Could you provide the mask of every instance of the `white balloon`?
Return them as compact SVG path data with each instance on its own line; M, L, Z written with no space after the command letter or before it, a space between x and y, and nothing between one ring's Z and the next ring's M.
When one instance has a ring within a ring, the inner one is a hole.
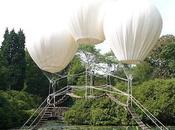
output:
M29 41L26 46L29 53L32 58L39 67L41 69L45 71L53 73L58 72L62 70L67 66L74 56L77 50L78 46L78 45L74 40L71 35L68 31L64 29L61 30L55 33L54 32L49 34L40 36L40 38L34 42L29 43Z
M143 61L155 45L160 35L162 28L162 19L160 14L156 7L145 0L119 0L119 1L115 3L107 13L105 17L104 24L104 31L106 39L110 45L111 48L118 60L124 63L133 64L138 63L138 61Z
M70 19L68 23L70 31L77 42L81 44L95 44L100 43L104 41L103 24L103 20L105 12L107 8L113 0L74 0L76 4L71 6L73 7L70 15Z

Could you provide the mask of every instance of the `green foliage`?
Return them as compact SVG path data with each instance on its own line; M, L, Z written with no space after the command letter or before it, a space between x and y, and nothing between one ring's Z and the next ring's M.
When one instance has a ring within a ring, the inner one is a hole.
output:
M65 121L70 124L76 124L97 125L126 125L128 124L127 119L127 114L125 110L121 107L110 101L110 99L106 98L100 98L102 99L90 100L86 100L84 99L77 101L69 111L65 113Z
M94 64L98 64L99 63L101 59L101 55L99 51L99 50L96 49L94 45L80 45L80 47L78 51L79 57L81 58L83 65L87 65L89 67Z
M79 74L85 71L85 68L82 64L80 57L77 56L76 55L70 64L68 72L68 83L74 85L78 84L76 83L80 84L77 82L83 82L85 75L84 77L84 73L80 75ZM76 74L78 75L75 75Z
M145 62L141 63L143 64L138 64L134 67L132 68L133 82L135 84L139 84L152 78L152 75L153 69L149 63Z
M75 105L73 105L69 111L65 113L65 119L67 123L72 124L86 125L89 124L90 120L90 114L89 116L90 111L89 109L91 105L90 101L86 101L86 102L83 100L79 100L81 101L77 101Z
M166 79L167 78L174 78L175 76L175 44L175 37L172 35L165 35L160 38L157 44L161 45L160 46L154 49L151 54L146 60L151 66L152 66L153 70L152 74L154 78L162 78Z
M103 56L102 54L102 60L103 62L108 64L110 66L112 64L117 64L118 62L113 52L111 51L107 53L106 52Z
M106 97L105 97L93 100L88 99L88 100L83 99L76 101L74 105L71 107L69 111L65 113L65 121L69 124L76 124L80 125L84 124L89 125L131 125L132 121L130 120L132 119L124 108L116 104ZM171 125L175 124L175 103L174 105L175 99L175 81L174 79L166 80L161 79L157 79L155 80L150 80L146 81L139 85L133 87L133 94L135 98L155 116L162 122L166 125ZM134 105L135 108L138 113L143 121L144 122L149 124L153 124L152 123L140 109ZM112 95L114 96L120 101L124 103L126 103L126 98L118 95ZM119 83L117 87L119 89L126 92L126 88L125 84Z
M8 74L8 69L5 65L4 67L4 58L3 60L1 53L1 49L0 52L0 90L5 90L8 88L8 84L7 80L8 82L8 77L7 72Z
M26 54L26 80L25 78L26 86L25 91L29 92L29 93L43 97L46 97L48 94L49 83L47 78L46 78L42 72L34 62L29 55L27 51Z
M27 118L29 118L30 115L29 114L24 111L33 108L35 108L40 101L40 99L38 97L30 95L25 92L12 91L12 90L10 91L0 91L0 125L0 129L7 129L16 127L22 125Z
M4 35L4 40L3 40L1 49L1 53L3 60L3 66L7 67L8 71L7 72L7 77L9 82L8 83L8 89L20 90L22 89L24 85L25 73L25 65L26 67L25 60L25 44L24 46L25 41L25 37L23 31L21 30L17 33L13 30L9 32L7 28Z
M32 96L37 95L43 98L47 96L48 94L49 83L47 79L31 58L28 53L24 51L25 36L22 30L17 33L13 30L9 32L7 28L5 32L4 37L0 51L0 90L7 90L5 91L0 91L0 129L7 129L21 125L33 112L39 101L38 97ZM145 62L136 66L129 67L125 64L126 68L132 68L132 72L134 77L134 96L159 119L164 123L171 125L175 123L175 104L174 106L175 98L175 83L174 79L169 80L167 78L175 78L175 37L171 35L161 36L158 42L160 46L152 51L151 55L147 58ZM124 108L116 104L106 97L95 100L84 100L84 99L75 101L75 104L71 107L69 111L65 113L65 121L70 124L89 125L130 125L130 118ZM69 84L74 85L85 85L85 75L83 74L79 76L71 76L85 71L85 65L91 66L87 69L96 72L105 66L98 66L102 64L110 68L118 63L113 53L111 52L103 55L92 45L81 45L77 54L69 65L64 70L59 73L61 75L69 75L68 78L65 78L57 82L59 89L67 85L67 79ZM96 77L93 77L94 79L93 85L99 86L103 84L109 83L104 76L96 74ZM124 82L111 78L111 84L114 85L117 83L116 87L126 93L127 88ZM121 77L125 77L123 70L117 70L119 71L114 70L112 73ZM140 114L143 121L150 123L143 113L137 109ZM126 98L121 96L113 95L125 104ZM63 105L71 106L74 101L70 99ZM77 91L74 93L83 96L84 96L84 90L82 91ZM22 92L14 91L7 91L8 89L23 90ZM167 80L159 80L161 79L151 80L155 78L163 78ZM99 93L94 90L94 94L99 94ZM88 82L90 78L88 77ZM28 93L34 94L30 95Z
M174 79L166 80L157 79L155 80L151 80L147 81L142 84L138 86L134 87L134 96L154 115L161 121L166 124L171 125L175 124L175 116L174 118L175 112L175 103L174 105L175 99L175 81ZM146 117L142 115L143 120L147 121L147 119Z

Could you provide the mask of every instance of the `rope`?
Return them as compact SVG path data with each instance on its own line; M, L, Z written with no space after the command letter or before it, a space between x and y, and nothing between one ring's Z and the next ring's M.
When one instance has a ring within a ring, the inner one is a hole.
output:
M111 95L109 94L106 95L113 101L118 104L122 106L127 107L127 105L121 102Z
M149 117L149 118L157 127L161 129L159 125L157 125L157 123L150 117L151 115L161 126L164 127L164 129L168 130L168 128L165 126L153 115L138 100L136 100L137 99L132 96L131 94L130 97L132 97L133 102L147 115L147 117ZM148 114L150 114L150 116ZM147 113L149 113L147 114ZM146 112L147 112L147 113Z
M47 100L47 97L35 111L29 118L23 125L20 129L23 129L28 122L30 121L37 111L39 111L39 110L42 106Z

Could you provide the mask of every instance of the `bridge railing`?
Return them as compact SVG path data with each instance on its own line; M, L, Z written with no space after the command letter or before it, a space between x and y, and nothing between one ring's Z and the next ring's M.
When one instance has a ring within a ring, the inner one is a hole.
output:
M26 129L26 127L29 128L27 125L28 123L32 122L32 120L36 114L41 113L43 109L40 108L45 108L47 104L47 97L41 104L34 112L29 118L23 125L20 129ZM36 119L36 118L35 117L35 119Z
M39 119L42 115L42 114L47 108L50 104L48 102L48 98L50 101L53 100L54 96L66 95L64 94L68 93L66 92L70 90L70 86L67 86L59 90L54 93L50 94L40 105L29 118L23 125L20 129L30 129L33 125L37 123L37 119L38 121ZM59 100L62 101L62 100L63 99Z
M134 97L131 95L129 96L133 98L131 98L133 102L133 104L134 102L136 106L143 112L144 112L144 113L157 127L161 130L170 130L162 123L150 112Z

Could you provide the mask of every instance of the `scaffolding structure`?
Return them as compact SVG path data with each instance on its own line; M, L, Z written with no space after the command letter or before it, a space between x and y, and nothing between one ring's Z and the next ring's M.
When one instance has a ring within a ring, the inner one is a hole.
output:
M72 75L70 76L74 77L74 76L78 77L84 75L85 75L85 86L81 86L67 85L67 86L56 91L57 82L61 81L60 80L68 77L68 75L64 76L62 76L58 74L53 75L53 74L44 73L48 79L50 83L49 88L49 94L48 96L33 114L25 123L21 128L22 129L32 129L32 130L36 129L42 120L42 119L50 106L53 108L57 107L57 106L60 102L64 102L66 96L70 96L77 99L82 98L88 99L93 98L93 99L98 98L102 96L106 96L119 105L123 106L131 115L132 117L136 122L142 130L150 130L150 127L143 123L134 109L133 104L139 108L160 130L167 130L169 129L165 126L152 114L132 95L132 82L133 78L131 72L126 69L125 69L124 65L120 64L119 64L116 69L120 69L124 72L125 76L124 78L120 76L114 75L111 73L109 69L107 70L106 75L106 84L98 86L94 86L94 77L97 76L94 71L87 67L86 68L85 72L82 72L78 74ZM112 86L111 82L111 78L115 78L122 81L126 83L127 89L126 93ZM84 96L80 96L73 93L74 88L75 89L84 90L85 92ZM124 103L118 100L113 94L117 95L124 96L127 98L126 102ZM101 95L94 95L94 90L103 92L105 94ZM37 112L38 113L39 113L37 117L32 121L31 120ZM62 96L62 98L58 100L55 98L59 96ZM30 123L29 125L27 124Z

